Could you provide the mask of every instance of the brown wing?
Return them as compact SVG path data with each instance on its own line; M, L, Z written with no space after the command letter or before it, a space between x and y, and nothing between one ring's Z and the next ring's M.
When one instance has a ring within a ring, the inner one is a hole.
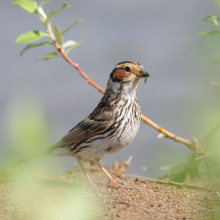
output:
M108 128L111 123L113 116L112 112L108 109L95 109L93 113L92 113L84 120L77 125L72 129L63 137L59 143L62 147L69 146L74 147L81 143L98 134L99 133L103 132Z

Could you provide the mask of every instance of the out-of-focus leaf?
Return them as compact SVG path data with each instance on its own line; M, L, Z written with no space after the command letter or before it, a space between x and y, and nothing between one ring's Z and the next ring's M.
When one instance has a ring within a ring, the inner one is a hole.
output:
M59 54L59 52L53 52L45 56L38 59L37 61L42 60L47 60L58 56Z
M4 165L4 159L5 161L5 168L9 167L19 159L28 157L35 154L44 149L50 144L46 117L43 106L40 99L33 94L25 92L18 92L17 94L11 97L8 101L8 108L6 113L5 118L7 125L8 131L12 136L8 138L7 142L8 144L7 149L4 153L0 155L0 167L3 168L1 165ZM28 164L28 167L34 165L38 163L37 160L32 164ZM42 166L43 161L39 161L39 165ZM18 175L16 173L14 177Z
M204 21L213 22L213 18L214 19L217 17L215 16L209 16L205 18Z
M70 7L71 6L65 3L59 10L56 10L52 12L47 15L46 25L49 24L53 16L58 13L65 9L66 7Z
M18 5L25 10L30 13L36 13L37 15L38 11L38 7L36 2L35 1L25 0L15 0L12 2L14 5Z
M201 45L202 46L207 39L212 35L218 33L220 33L220 31L214 30L215 31L210 31L198 32L195 34L203 35L207 35L203 41Z
M204 146L207 148L205 149L215 148L218 152L220 155L220 150L219 146L220 142L220 120L219 120L215 127L212 130L208 135L202 144L202 146Z
M36 31L32 31L21 34L16 40L16 44L25 43L35 41L43 37L47 37L50 35L48 34L38 30L34 30Z
M42 6L51 0L45 0L41 2L38 8L39 16L42 23L45 24L47 17L46 13L44 11Z
M203 41L202 40L201 47L205 42L205 41L212 35L208 35L208 37L207 35Z
M51 0L45 0L41 2L40 5L41 6L45 4Z
M85 42L86 41L79 41L81 42L77 42L72 46L70 46L67 50L66 48L66 52L65 50L66 54L70 52L71 50ZM67 40L66 44L68 42Z
M78 43L78 42L71 40L68 41L63 44L63 48L66 48L74 45Z
M218 20L220 20L220 19L215 16L209 16L205 18L204 21L210 22L214 24L214 25L218 27L219 25Z
M216 30L212 31L208 31L198 32L195 34L202 35L208 35L206 34L211 35L216 33L220 33L220 31Z
M27 50L32 48L46 45L50 45L54 43L51 42L41 42L43 43L35 44L30 44L25 47L21 52L20 55L24 55L22 54Z
M54 27L54 31L56 39L60 46L63 46L64 42L64 40L61 34L58 26L56 24Z
M220 8L220 1L219 0L215 0L215 1L219 6Z
M220 64L220 59L218 59L214 61L213 64Z
M44 8L40 5L38 9L38 13L41 21L44 25L47 18L47 16L43 9Z
M69 27L63 31L61 32L61 36L62 35L71 29L71 28L77 24L82 22L84 20L79 20L77 21Z

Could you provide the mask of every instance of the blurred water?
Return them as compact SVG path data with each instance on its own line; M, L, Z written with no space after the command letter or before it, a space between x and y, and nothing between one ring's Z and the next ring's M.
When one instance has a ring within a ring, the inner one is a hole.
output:
M219 88L210 85L201 81L202 78L220 82L219 66L210 64L218 57L219 45L217 44L218 36L214 36L200 47L204 38L194 34L199 31L213 29L211 25L202 21L207 15L219 15L219 9L216 3L210 0L195 0L175 1L171 0L157 1L152 0L90 1L67 1L72 7L57 15L53 20L53 24L58 24L62 30L80 18L83 22L64 35L66 40L72 39L77 41L86 40L86 43L72 51L70 55L95 82L105 88L108 77L116 63L126 60L132 60L143 64L146 70L151 76L146 85L141 81L137 94L143 113L161 126L176 134L191 140L193 135L197 136L201 134L203 139L214 126L219 117L218 111L219 107ZM6 128L6 117L8 101L14 95L21 92L36 95L41 99L45 106L49 121L52 137L51 144L57 141L74 126L88 115L96 106L102 95L84 81L73 68L61 58L56 58L46 62L34 62L40 57L55 50L50 46L39 48L28 51L22 57L18 56L24 45L15 46L15 38L22 33L35 29L44 30L37 16L26 13L21 8L12 5L10 1L3 1L1 5L0 22L1 28L0 43L2 52L0 70L1 74L0 87L0 152L3 151L3 147L6 140L10 136ZM160 166L184 161L189 153L187 147L167 139L157 139L158 132L143 122L134 141L124 149L103 159L104 164L112 165L114 160L123 161L133 154L133 159L127 173L157 177L162 173L154 170ZM65 2L54 0L44 6L47 12L57 9ZM145 171L140 168L143 166L154 169L151 171ZM70 162L75 160L69 158L65 159ZM65 167L66 170L72 167Z

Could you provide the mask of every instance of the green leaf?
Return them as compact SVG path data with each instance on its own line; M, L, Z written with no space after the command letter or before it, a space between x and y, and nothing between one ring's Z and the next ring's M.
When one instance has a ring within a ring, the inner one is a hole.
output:
M201 47L205 42L205 41L212 35L208 35L208 37L207 35L203 41L202 40Z
M220 8L220 1L219 0L215 0L215 1L219 6Z
M52 12L47 15L46 25L48 25L50 22L53 16L58 13L65 9L66 7L70 7L71 6L65 3L59 10L56 10Z
M47 16L45 12L44 11L43 7L42 6L51 0L45 0L41 2L38 8L38 12L40 19L43 24L45 24L45 22L47 18Z
M34 13L38 14L38 7L36 2L35 1L25 0L15 0L12 2L14 5L18 5L25 10L30 13Z
M45 22L47 18L47 16L43 10L44 9L39 7L39 17L42 23L45 24Z
M72 46L71 46L65 51L67 55L72 49L73 49L78 46L85 42L86 41L79 41L81 42L77 42ZM67 40L66 44L68 42ZM64 43L64 45L65 45L65 44Z
M74 45L78 43L78 42L71 40L68 41L63 44L63 48L66 48Z
M40 5L41 6L45 4L51 0L45 0L41 2Z
M53 52L45 56L38 59L37 61L42 60L47 60L58 56L59 54L59 52Z
M212 22L214 18L215 17L217 16L209 16L205 18L204 21Z
M21 34L16 40L16 44L25 43L35 41L43 37L49 37L49 34L42 32L38 30L34 30L36 31L32 31Z
M205 18L204 21L210 22L214 24L214 25L218 27L219 26L218 21L220 19L215 16L209 16Z
M62 35L68 31L74 26L77 24L82 22L84 20L79 20L77 21L65 30L61 32L61 36Z
M20 55L22 56L25 51L32 48L46 45L51 45L54 43L50 42L41 42L43 43L35 44L30 44L25 47L21 52Z
M47 16L45 12L44 11L43 6L42 8L43 2L44 4L47 2L44 3L43 1L39 6L38 8L38 12L40 19L43 24L45 24L45 22L47 18Z
M203 35L207 35L203 41L201 45L202 46L207 39L212 35L218 33L220 33L220 31L214 30L215 31L210 31L198 32L195 34Z
M56 25L54 27L54 32L56 39L60 46L63 46L64 42L64 40L61 34L60 33L59 27Z
M208 35L206 34L211 35L216 33L220 33L220 31L216 30L212 31L210 31L198 32L195 34L202 35Z
M220 64L220 59L218 59L214 61L213 64Z

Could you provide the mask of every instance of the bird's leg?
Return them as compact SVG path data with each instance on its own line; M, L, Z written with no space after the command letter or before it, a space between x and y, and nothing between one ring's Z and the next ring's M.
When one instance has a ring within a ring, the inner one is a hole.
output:
M110 182L110 184L113 188L117 188L128 189L124 186L122 186L114 181L114 180L111 176L106 170L99 162L99 161L96 160L96 164L98 165L108 178Z
M83 158L78 156L77 159L77 161L80 167L83 171L87 179L93 187L97 189L98 188L100 188L95 185L93 183L90 177L86 171L84 167L83 162L84 161Z

